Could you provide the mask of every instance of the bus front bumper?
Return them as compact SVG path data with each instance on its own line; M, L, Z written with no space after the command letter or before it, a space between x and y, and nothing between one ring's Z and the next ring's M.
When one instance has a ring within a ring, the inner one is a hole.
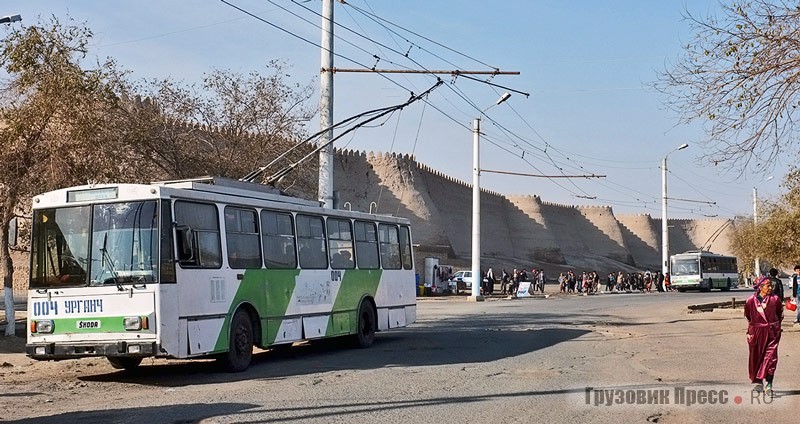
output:
M73 359L83 357L112 356L139 356L144 357L151 356L155 356L158 351L157 343L153 342L132 342L120 341L122 342L106 343L59 344L53 343L42 343L26 344L26 355L34 359L43 360Z

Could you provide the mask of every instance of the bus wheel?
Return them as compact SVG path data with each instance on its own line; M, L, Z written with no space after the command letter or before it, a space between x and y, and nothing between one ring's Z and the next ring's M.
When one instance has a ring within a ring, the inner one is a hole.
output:
M119 357L109 356L107 358L113 368L117 369L132 370L137 369L143 359L140 357Z
M376 319L375 312L370 301L365 299L360 302L357 319L357 332L354 338L356 346L360 348L368 348L373 344L376 327Z
M729 277L727 280L726 286L720 289L723 291L730 291L731 287L731 280Z
M230 372L241 372L248 368L251 361L254 341L253 332L253 326L250 317L246 311L240 309L235 314L231 322L230 330L229 347L227 352L222 355L221 360L224 367Z
M706 292L712 291L711 290L713 286L712 280L709 277L707 286L703 287L701 287L701 291Z

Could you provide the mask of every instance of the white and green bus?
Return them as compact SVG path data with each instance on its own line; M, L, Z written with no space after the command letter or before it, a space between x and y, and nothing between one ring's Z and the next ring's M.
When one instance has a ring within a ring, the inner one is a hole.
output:
M719 289L726 291L739 286L739 277L736 257L715 254L708 251L696 250L670 256L671 267L670 282L671 287L681 291L689 289L699 289L703 291L708 291L712 289Z
M26 355L41 361L104 355L115 368L135 369L145 357L183 358L216 357L230 371L242 371L250 365L253 348L286 347L297 341L349 335L358 347L371 346L375 332L409 325L416 320L415 273L411 247L411 229L408 220L396 217L321 208L317 202L285 196L266 186L218 178L197 179L147 184L108 184L74 187L45 193L34 197Z

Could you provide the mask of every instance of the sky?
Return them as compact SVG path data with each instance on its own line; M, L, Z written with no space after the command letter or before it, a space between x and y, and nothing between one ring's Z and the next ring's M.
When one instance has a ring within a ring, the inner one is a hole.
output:
M664 106L664 95L649 88L652 81L682 54L681 46L693 35L681 14L709 15L720 14L717 0L500 0L491 2L471 0L347 0L346 4L334 2L336 68L362 68L485 71L495 68L520 74L494 76L487 85L485 74L472 77L483 81L441 75L444 83L423 102L414 103L373 128L362 128L336 142L336 148L415 155L417 161L471 184L473 165L472 119L482 117L480 186L504 194L538 194L544 201L569 205L610 205L616 214L644 213L661 217L661 160L668 156L668 196L669 200L669 218L726 218L753 214L753 187L758 187L758 197L777 197L786 167L782 162L765 171L748 170L744 175L700 162L703 134L701 124L679 125L677 114ZM33 25L51 15L85 24L94 32L89 54L99 58L112 57L136 79L170 78L195 84L215 68L239 72L266 71L266 63L277 58L289 64L286 81L315 87L314 106L319 100L321 0L237 0L155 1L151 0L103 2L89 0L0 2L0 15L20 14L23 22L10 25ZM432 86L436 78L425 74L382 74L337 72L334 77L334 122L367 110L403 103L414 93L420 93ZM601 178L548 178L500 174L486 170L551 176L605 175ZM306 126L309 134L320 130L317 117ZM513 95L497 106L495 102L507 90ZM684 142L689 148L673 151ZM259 17L252 17L232 5Z

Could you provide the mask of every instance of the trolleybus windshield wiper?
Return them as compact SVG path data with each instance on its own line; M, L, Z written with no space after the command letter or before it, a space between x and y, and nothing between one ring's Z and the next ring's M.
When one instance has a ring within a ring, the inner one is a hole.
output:
M106 268L105 265L107 261L108 264L108 270L110 271L113 280L119 291L123 291L125 290L120 280L112 259L110 255L107 250L108 234L107 231L105 235L104 234L103 244L100 250L101 252L101 268L104 272ZM104 285L105 280L101 281Z

